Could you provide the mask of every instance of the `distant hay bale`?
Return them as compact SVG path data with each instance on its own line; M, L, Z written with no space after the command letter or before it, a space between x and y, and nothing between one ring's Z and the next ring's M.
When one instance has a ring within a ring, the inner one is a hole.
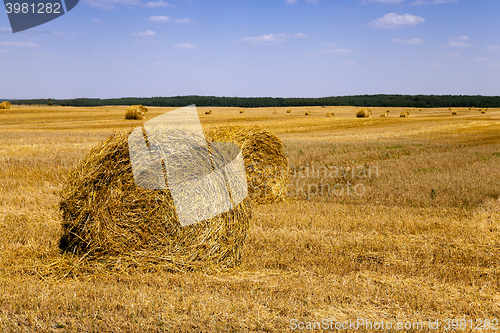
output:
M356 117L359 118L368 118L372 116L372 112L371 109L365 108L361 108L363 109L358 110L356 114Z
M287 113L291 113L293 111L291 110L287 110Z
M59 245L62 251L82 255L88 260L96 261L100 266L115 269L123 267L153 270L160 268L173 271L202 270L208 267L233 267L240 262L242 246L246 237L251 216L251 201L248 197L233 209L207 220L189 226L181 227L172 196L169 189L155 190L140 188L135 183L129 154L128 141L129 131L119 134L114 134L89 152L70 175L61 193L60 209L62 213L62 234ZM190 144L194 143L186 139L183 143Z
M334 117L334 113L328 113L327 112L326 117Z
M212 110L209 110L204 112L206 113L204 114L208 115L212 114Z
M12 109L12 104L10 102L6 101L5 101L1 103L0 104L0 109Z
M387 117L390 116L386 113L383 113L379 116L382 117Z
M277 110L275 110L271 113L276 114L278 113Z
M207 132L206 136L209 141L231 142L236 144L241 147L247 174L247 180L249 196L253 201L262 204L283 201L286 196L286 187L288 183L288 161L281 140L271 133L264 129L257 126L250 127L236 126L215 127Z
M311 112L310 111L306 111L305 114L306 115L311 115Z
M239 113L242 114L246 111L244 110L240 110Z
M125 119L134 120L140 120L144 119L145 115L148 111L144 106L140 105L131 105L127 110L125 115Z
M481 114L486 114L486 111L481 111Z
M406 111L400 113L400 117L408 117L411 115Z
M452 114L453 115L458 115L458 112L457 111L453 111Z
M391 111L390 110L386 110L386 113L390 113Z

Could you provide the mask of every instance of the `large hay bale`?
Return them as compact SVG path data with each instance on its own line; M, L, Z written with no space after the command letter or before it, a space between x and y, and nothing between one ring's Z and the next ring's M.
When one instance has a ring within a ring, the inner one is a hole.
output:
M400 117L408 117L409 116L407 112L401 112L400 115Z
M452 111L452 115L458 115L457 111Z
M334 117L334 113L328 113L327 112L326 117Z
M212 110L209 110L204 112L206 113L204 114L208 115L212 114Z
M368 118L372 116L372 112L371 109L365 108L361 108L363 109L358 110L356 114L356 117L361 118Z
M209 141L231 142L240 146L242 150L246 171L249 197L255 202L260 203L270 203L282 201L286 198L286 189L288 182L288 161L283 148L281 140L269 132L257 126L250 127L236 126L215 127L207 132L206 136Z
M242 114L246 111L244 110L240 110L239 113Z
M140 120L144 119L145 115L148 111L144 106L140 105L131 105L127 110L125 115L125 119L134 120Z
M292 112L292 110L287 110L287 112L288 114Z
M387 117L390 116L386 113L383 113L379 116L382 117Z
M140 268L145 266L162 267L169 270L202 269L208 266L215 267L232 267L240 263L242 246L246 237L251 213L251 201L247 198L233 209L210 219L185 227L181 227L170 190L153 190L138 187L135 182L129 155L128 140L129 132L113 135L88 153L71 174L61 193L60 209L62 213L62 227L63 231L60 241L60 247L63 251L81 254L98 261L128 263L132 266Z
M10 102L6 101L5 101L1 103L0 104L0 109L12 109L12 104Z
M311 112L310 111L306 111L305 114L306 115L311 115Z

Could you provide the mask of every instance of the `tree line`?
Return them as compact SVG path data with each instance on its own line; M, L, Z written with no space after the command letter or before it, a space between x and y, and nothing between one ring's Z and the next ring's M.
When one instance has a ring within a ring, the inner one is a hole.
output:
M87 98L65 99L33 99L15 100L9 101L13 104L34 104L61 105L81 107L90 107L112 105L138 105L162 107L181 107L194 104L200 107L239 107L246 108L269 107L329 106L388 107L404 107L427 108L450 107L476 107L481 108L500 107L500 96L484 96L478 95L474 96L460 95L381 95L367 95L337 96L317 98L284 98L262 97L251 97L247 98L239 97L192 96L158 97L144 98L132 97L112 99Z

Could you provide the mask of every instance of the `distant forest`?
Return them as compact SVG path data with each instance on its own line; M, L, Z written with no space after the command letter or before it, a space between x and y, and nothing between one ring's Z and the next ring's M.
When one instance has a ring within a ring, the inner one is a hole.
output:
M162 107L181 107L194 104L200 107L239 107L246 108L269 107L328 106L349 106L372 107L406 107L427 108L450 107L478 107L482 108L493 107L500 107L500 96L480 96L444 95L357 95L355 96L345 96L314 98L287 98L253 97L249 98L235 97L189 96L163 97L139 98L99 99L93 98L61 99L63 100L49 99L11 100L12 104L37 104L87 107L113 105L138 105Z

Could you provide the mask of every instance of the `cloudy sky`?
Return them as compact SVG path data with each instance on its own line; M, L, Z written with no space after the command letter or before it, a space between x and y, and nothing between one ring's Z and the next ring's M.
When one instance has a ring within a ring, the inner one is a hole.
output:
M80 0L80 4L70 12L51 22L24 32L12 34L6 12L0 15L0 63L1 69L0 98L63 98L94 97L105 98L135 96L143 97L185 95L307 97L365 94L461 94L500 95L500 2L496 0L223 0L206 1L195 0Z

